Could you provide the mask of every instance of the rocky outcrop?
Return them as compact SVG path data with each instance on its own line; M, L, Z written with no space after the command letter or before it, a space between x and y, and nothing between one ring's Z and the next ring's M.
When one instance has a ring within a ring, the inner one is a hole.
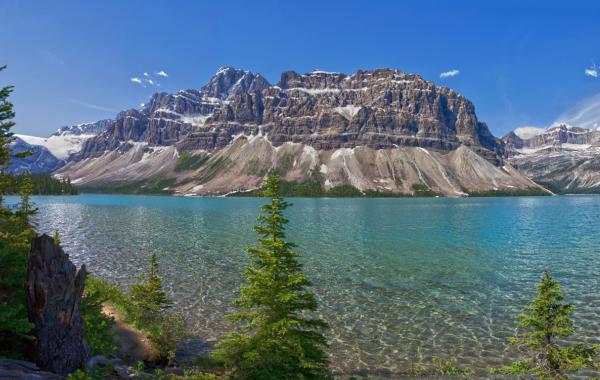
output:
M52 135L54 136L77 135L75 136L86 135L97 135L105 130L113 123L113 119L104 119L96 122L90 123L85 123L77 124L70 126L64 126L60 128Z
M85 265L78 271L59 245L55 245L53 239L46 235L33 238L27 269L27 304L29 319L34 325L33 334L36 338L31 347L30 356L41 369L62 375L66 375L85 365L89 353L89 349L83 338L83 323L80 307L86 274Z
M21 380L60 380L65 377L56 374L40 370L34 363L20 360L0 359L0 379Z

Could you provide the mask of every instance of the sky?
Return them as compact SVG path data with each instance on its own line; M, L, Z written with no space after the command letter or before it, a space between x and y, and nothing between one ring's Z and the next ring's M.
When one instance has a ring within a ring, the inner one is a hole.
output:
M114 117L119 110L138 107L157 91L173 92L188 88L201 88L221 66L232 66L260 73L275 84L283 71L292 70L303 73L316 69L352 73L359 69L392 68L422 75L426 79L457 90L474 103L478 117L498 137L519 126L546 127L563 118L584 118L587 124L589 115L600 115L600 44L600 1L511 1L410 1L328 1L324 0L282 1L119 1L40 1L0 0L0 64L9 66L0 75L0 85L15 85L11 100L16 108L16 133L47 136L61 126Z

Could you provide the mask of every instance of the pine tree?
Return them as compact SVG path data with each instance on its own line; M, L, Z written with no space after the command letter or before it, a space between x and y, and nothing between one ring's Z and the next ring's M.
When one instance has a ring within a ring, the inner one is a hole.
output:
M38 213L38 211L31 202L30 197L33 191L33 184L31 176L29 173L24 173L22 182L20 190L21 200L19 208L17 212L17 216L19 219L21 224L21 228L25 231L29 230L30 235L30 239L35 233L32 228L35 224L30 218Z
M162 278L158 273L158 265L156 255L152 254L150 258L150 265L149 272L142 277L143 282L139 284L133 285L130 294L133 304L136 308L143 322L158 318L160 313L171 306L171 302L162 288Z
M9 145L14 138L10 128L14 127L12 105L7 99L14 88L11 86L0 88L0 356L18 357L22 356L24 347L29 338L28 334L32 327L28 320L25 304L26 295L25 290L27 256L31 228L23 228L19 220L8 208L4 207L3 200L9 182L4 172L9 166L11 149ZM5 67L0 67L1 72Z
M596 352L596 347L586 348L581 344L571 347L560 347L557 340L572 335L575 331L571 317L573 310L573 305L563 303L564 298L559 284L545 271L540 282L536 287L538 295L533 302L525 308L524 312L517 315L519 327L524 331L513 339L513 344L518 345L526 349L527 355L525 360L516 363L512 368L519 368L535 374L543 379L566 379L564 371L575 371L593 365L593 358Z
M283 211L289 206L280 195L279 177L272 175L267 179L264 196L271 197L271 203L262 206L262 212L254 229L258 236L258 246L246 248L251 257L251 263L245 272L247 285L241 285L241 295L235 302L240 311L228 317L233 321L243 324L241 332L235 332L228 335L217 347L215 357L233 369L238 377L246 379L314 379L329 378L327 371L328 359L323 350L328 345L322 333L328 326L323 320L307 316L307 312L314 312L317 308L316 298L307 289L311 284L302 272L302 267L298 260L299 254L293 251L295 244L286 242L284 228L288 221L283 215Z

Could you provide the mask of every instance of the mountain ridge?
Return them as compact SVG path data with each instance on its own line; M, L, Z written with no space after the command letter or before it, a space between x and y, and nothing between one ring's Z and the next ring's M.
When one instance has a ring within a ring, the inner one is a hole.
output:
M538 187L504 162L504 142L493 136L485 124L477 119L474 105L458 92L446 87L439 87L417 75L392 69L360 70L352 75L319 71L302 74L292 71L285 71L274 86L259 74L224 66L199 90L183 90L173 94L155 93L142 108L122 111L100 133L84 142L81 150L69 158L69 162L56 172L57 176L70 177L75 185L92 187L128 182L141 184L145 181L165 184L164 191L185 195L218 195L259 188L265 175L270 170L278 170L286 180L302 182L319 172L322 188L329 189L339 186L352 186L361 191L371 190L402 194L415 194L415 186L442 195L458 196L476 192L515 192ZM197 164L183 171L177 171L185 154Z

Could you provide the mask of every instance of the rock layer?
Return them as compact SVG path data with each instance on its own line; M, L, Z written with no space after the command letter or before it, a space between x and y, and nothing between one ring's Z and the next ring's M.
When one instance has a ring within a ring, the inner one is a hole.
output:
M492 135L486 125L477 119L473 104L454 90L438 86L416 75L390 69L359 71L351 75L318 71L302 74L292 71L284 72L276 85L270 85L261 75L231 68L222 68L199 90L186 90L173 94L157 93L141 108L122 112L106 130L85 143L82 149L57 175L71 178L75 184L90 186L128 181L135 182L151 179L162 184L168 183L164 190L184 194L222 194L239 189L244 190L259 186L266 172L277 168L286 179L301 181L310 178L323 167L332 167L320 176L324 188L351 184L362 191L370 189L411 194L415 185L446 195L462 195L470 192L523 190L536 185L503 163L505 143ZM193 156L193 165L177 165L183 153ZM463 169L472 173L463 177Z

